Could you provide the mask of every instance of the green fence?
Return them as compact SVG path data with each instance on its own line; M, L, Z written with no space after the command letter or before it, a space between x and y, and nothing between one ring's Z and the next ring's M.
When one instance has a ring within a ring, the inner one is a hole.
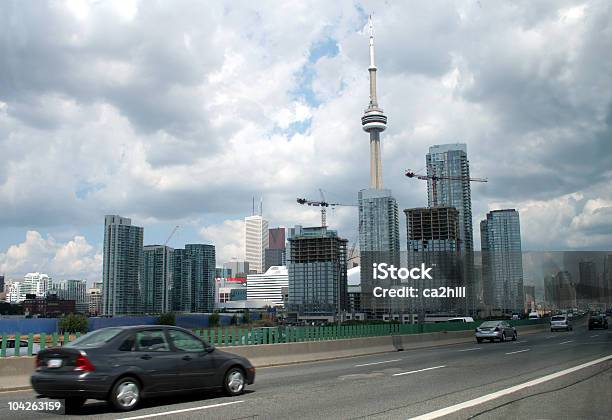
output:
M427 324L378 324L317 326L295 327L252 327L248 328L234 327L224 327L209 329L194 329L194 333L206 341L216 346L225 347L241 345L254 345L346 339L404 334L415 334L448 331L462 331L475 329L481 322L466 323L454 322ZM57 334L32 334L24 335L17 332L13 334L5 334L1 336L0 345L0 357L17 356L30 356L47 347L54 347L73 340L81 335ZM543 324L548 323L548 319L524 320L509 321L512 325L519 326ZM16 342L20 342L20 346L14 346Z

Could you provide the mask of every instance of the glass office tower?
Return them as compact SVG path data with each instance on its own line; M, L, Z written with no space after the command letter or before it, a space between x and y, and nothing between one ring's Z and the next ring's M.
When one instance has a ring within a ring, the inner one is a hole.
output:
M399 228L399 223L397 202L391 195L391 190L385 189L366 189L359 191L358 195L359 215L359 240L361 267L360 271L361 277L361 308L370 318L381 319L385 316L402 310L396 307L400 303L401 299L386 297L373 297L373 288L377 286L388 287L400 284L391 280L374 280L372 272L373 264L387 263L399 267L400 263Z
M159 245L148 245L144 247L144 267L143 284L141 290L143 301L143 309L146 314L160 314L171 310L171 295L173 266L173 249L167 246Z
M140 289L143 272L143 227L131 226L131 219L115 215L107 215L105 219L105 226L103 256L103 312L106 316L129 315L137 315L142 314L142 310Z
M486 219L480 222L482 254L484 296L485 303L495 310L500 310L504 313L521 313L523 309L523 271L519 214L515 209L493 210L486 215Z
M172 293L173 301L172 306L175 311L188 313L193 312L202 313L213 312L215 305L215 277L216 265L215 246L206 244L187 244L184 249L175 249L173 257L173 274L172 278L173 286Z
M476 284L476 277L474 266L473 224L472 220L470 174L469 162L467 154L467 145L463 143L434 145L429 148L429 152L426 156L427 175L431 177L428 181L428 207L454 207L458 212L458 241L459 249L462 255L463 276L463 283L467 291L465 306L462 311L464 315L476 315L480 292Z

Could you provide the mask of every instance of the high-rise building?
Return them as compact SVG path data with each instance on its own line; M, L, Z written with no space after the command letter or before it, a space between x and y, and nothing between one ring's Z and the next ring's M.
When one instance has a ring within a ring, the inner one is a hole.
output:
M270 302L270 306L284 306L284 302L282 289L288 287L288 272L287 267L281 266L272 266L264 274L252 274L247 277L247 300L261 300Z
M269 236L269 240L268 249L285 249L285 245L286 240L285 235L285 228L281 227L276 228L271 228L268 230Z
M250 273L250 266L249 262L245 261L230 261L223 264L223 268L231 271L231 277L242 277L246 278L246 275Z
M488 213L485 220L480 223L483 269L483 283L485 303L493 308L509 313L515 312L519 313L523 311L523 274L521 240L519 214L515 209L505 209L503 210L494 210Z
M288 272L288 310L292 316L302 319L325 319L330 321L339 316L347 309L347 261L346 250L348 241L339 237L336 231L329 230L325 227L316 227L304 228L297 226L289 239Z
M278 228L273 228L268 230L269 234L269 245L264 251L264 271L267 271L270 267L277 266L283 266L286 264L285 257L286 249L285 240L285 228L280 227Z
M4 275L0 275L0 293L6 292L5 291L5 277Z
M17 303L22 302L25 298L25 293L22 300L21 285L21 281L13 281L9 280L5 287L6 287L6 298L7 302L13 303Z
M453 207L430 207L426 208L416 208L403 210L406 215L407 237L407 267L418 267L422 264L432 268L431 273L432 279L426 279L410 280L410 285L418 289L446 287L463 287L461 256L459 248L458 217L458 211ZM418 299L407 300L412 306L410 313L419 314L420 319L425 319L425 314L456 314L465 315L464 311L465 305L461 303L465 296L448 296L444 298L429 298L420 294Z
M173 299L172 310L188 313L192 312L201 313L213 312L215 305L215 271L216 265L215 246L206 244L187 244L184 249L175 249L173 255L172 295Z
M535 286L533 285L525 285L523 286L524 296L524 311L528 313L529 312L536 309L535 290Z
M144 267L141 291L143 302L143 311L147 314L160 314L171 310L172 298L171 292L172 286L173 262L173 248L162 245L148 245L143 248Z
M27 273L21 283L20 297L20 301L24 300L26 294L31 294L35 295L39 297L45 297L48 291L52 289L53 284L52 280L48 275L37 272L32 273Z
M47 292L57 294L58 299L65 300L75 300L75 310L80 313L87 314L89 309L87 298L87 289L86 280L70 279L66 280L62 280L53 284L51 290Z
M555 284L555 277L552 275L546 275L544 278L544 299L546 303L549 307L555 307L557 299Z
M264 251L268 246L269 242L268 223L261 215L253 215L245 218L245 260L249 263L250 269L255 271L257 273L262 273L265 265L264 256Z
M467 145L461 143L430 146L426 161L428 180L428 207L442 206L447 207L455 207L459 214L459 228L460 250L465 251L473 251L473 239L471 197L469 162L467 156ZM442 179L438 177L445 177L454 179Z
M132 315L142 314L142 309L140 289L142 284L143 268L143 228L131 225L131 219L115 215L106 215L105 220L105 225L103 255L103 314L107 316Z
M601 290L597 276L596 265L594 261L579 261L579 282L576 286L576 297L580 303L586 304L599 302L599 299Z
M89 316L98 316L102 314L102 290L99 288L88 288L87 291L87 298L88 310Z
M558 271L554 278L554 290L555 302L554 307L557 309L567 309L576 307L577 302L576 299L576 292L574 283L570 272L566 270Z
M603 302L609 304L607 305L612 305L612 254L610 254L605 256L604 261L603 281L604 289L604 297Z
M267 248L264 253L264 260L265 262L264 267L266 272L270 267L277 266L282 266L286 264L285 255L285 249L277 249Z
M396 201L391 195L391 190L381 190L368 189L359 191L359 232L361 295L360 301L362 310L369 318L382 319L398 299L387 297L373 297L373 287L382 286L379 280L374 279L372 273L373 264L387 263L399 267L400 260L399 229L398 207Z

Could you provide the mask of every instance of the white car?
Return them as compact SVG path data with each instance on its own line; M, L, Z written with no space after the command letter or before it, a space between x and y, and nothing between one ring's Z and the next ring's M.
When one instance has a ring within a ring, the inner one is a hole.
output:
M550 326L551 333L558 330L562 330L569 331L573 330L571 319L568 315L562 314L560 315L555 315L551 317Z
M28 355L28 340L19 340L20 345L19 354L21 356ZM7 339L7 350L6 352L7 356L13 356L15 347L15 339ZM32 343L32 355L38 354L40 350L40 345L37 343Z

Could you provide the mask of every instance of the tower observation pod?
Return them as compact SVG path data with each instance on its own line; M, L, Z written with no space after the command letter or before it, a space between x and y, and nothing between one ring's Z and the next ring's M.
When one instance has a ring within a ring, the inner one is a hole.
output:
M370 99L369 104L361 119L363 130L370 134L370 188L375 189L382 189L383 185L382 178L382 171L380 149L380 133L386 129L387 125L387 118L384 114L382 109L378 107L376 91L376 73L377 69L375 63L374 36L372 18L370 14L369 21L369 31L370 33L369 42L370 64L368 69L370 81Z

